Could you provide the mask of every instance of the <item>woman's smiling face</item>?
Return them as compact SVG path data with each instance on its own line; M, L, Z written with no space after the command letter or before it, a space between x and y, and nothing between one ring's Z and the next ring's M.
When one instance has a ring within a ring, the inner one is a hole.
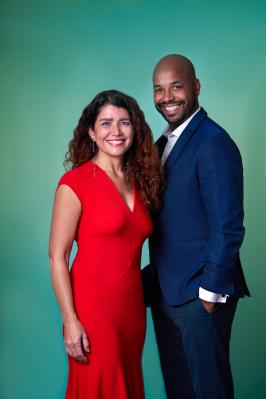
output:
M105 156L123 158L123 156L129 149L132 143L134 134L131 120L128 111L121 107L117 107L109 104L102 107L96 119L94 127L89 129L90 136L96 143L100 154L102 152Z

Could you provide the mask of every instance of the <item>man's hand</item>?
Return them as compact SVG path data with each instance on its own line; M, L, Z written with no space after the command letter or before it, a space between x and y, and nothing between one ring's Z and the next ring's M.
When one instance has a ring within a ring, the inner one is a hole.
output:
M211 314L212 313L213 313L215 305L215 302L209 302L204 300L200 298L200 300L206 311Z

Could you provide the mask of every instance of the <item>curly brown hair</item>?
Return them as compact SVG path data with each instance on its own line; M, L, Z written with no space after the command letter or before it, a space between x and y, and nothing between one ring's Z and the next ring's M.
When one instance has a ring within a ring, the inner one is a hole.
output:
M122 166L123 171L127 179L128 184L134 185L140 193L143 203L151 210L156 211L160 206L160 193L162 188L163 176L163 172L157 149L154 144L151 130L145 119L144 114L135 99L125 94L115 90L100 92L84 110L74 131L74 136L69 145L69 149L65 156L64 166L73 169L83 164L94 157L95 153L93 147L93 142L88 133L89 128L93 129L98 115L101 109L106 105L112 105L117 107L126 109L129 115L134 131L133 141L131 146L128 151L124 154Z

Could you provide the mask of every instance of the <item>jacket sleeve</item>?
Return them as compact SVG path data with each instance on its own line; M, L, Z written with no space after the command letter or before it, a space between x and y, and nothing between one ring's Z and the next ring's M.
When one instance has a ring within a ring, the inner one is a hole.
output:
M239 251L244 235L243 218L244 214L243 209L243 171L241 157L238 148L230 137L224 132L211 138L205 146L201 149L198 168L199 172L199 180L200 188L209 223L209 234L205 264L200 285L204 289L214 292L225 293L230 295L234 294L234 289L232 275L238 263Z

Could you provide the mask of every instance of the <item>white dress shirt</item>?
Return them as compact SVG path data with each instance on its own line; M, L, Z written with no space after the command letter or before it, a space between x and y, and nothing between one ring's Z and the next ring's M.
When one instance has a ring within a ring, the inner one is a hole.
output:
M164 165L170 153L178 139L189 123L193 118L199 111L200 106L192 115L181 124L173 131L171 132L168 125L162 134L167 138L167 142L164 149L161 160L162 164ZM199 298L200 298L209 302L218 302L225 303L229 295L225 294L215 293L209 291L199 286Z
M165 130L164 129L163 134L167 139L168 140L164 149L161 160L163 166L170 153L176 142L184 130L195 115L199 112L200 108L198 108L190 117L181 124L173 131L170 130L169 126L167 126Z

